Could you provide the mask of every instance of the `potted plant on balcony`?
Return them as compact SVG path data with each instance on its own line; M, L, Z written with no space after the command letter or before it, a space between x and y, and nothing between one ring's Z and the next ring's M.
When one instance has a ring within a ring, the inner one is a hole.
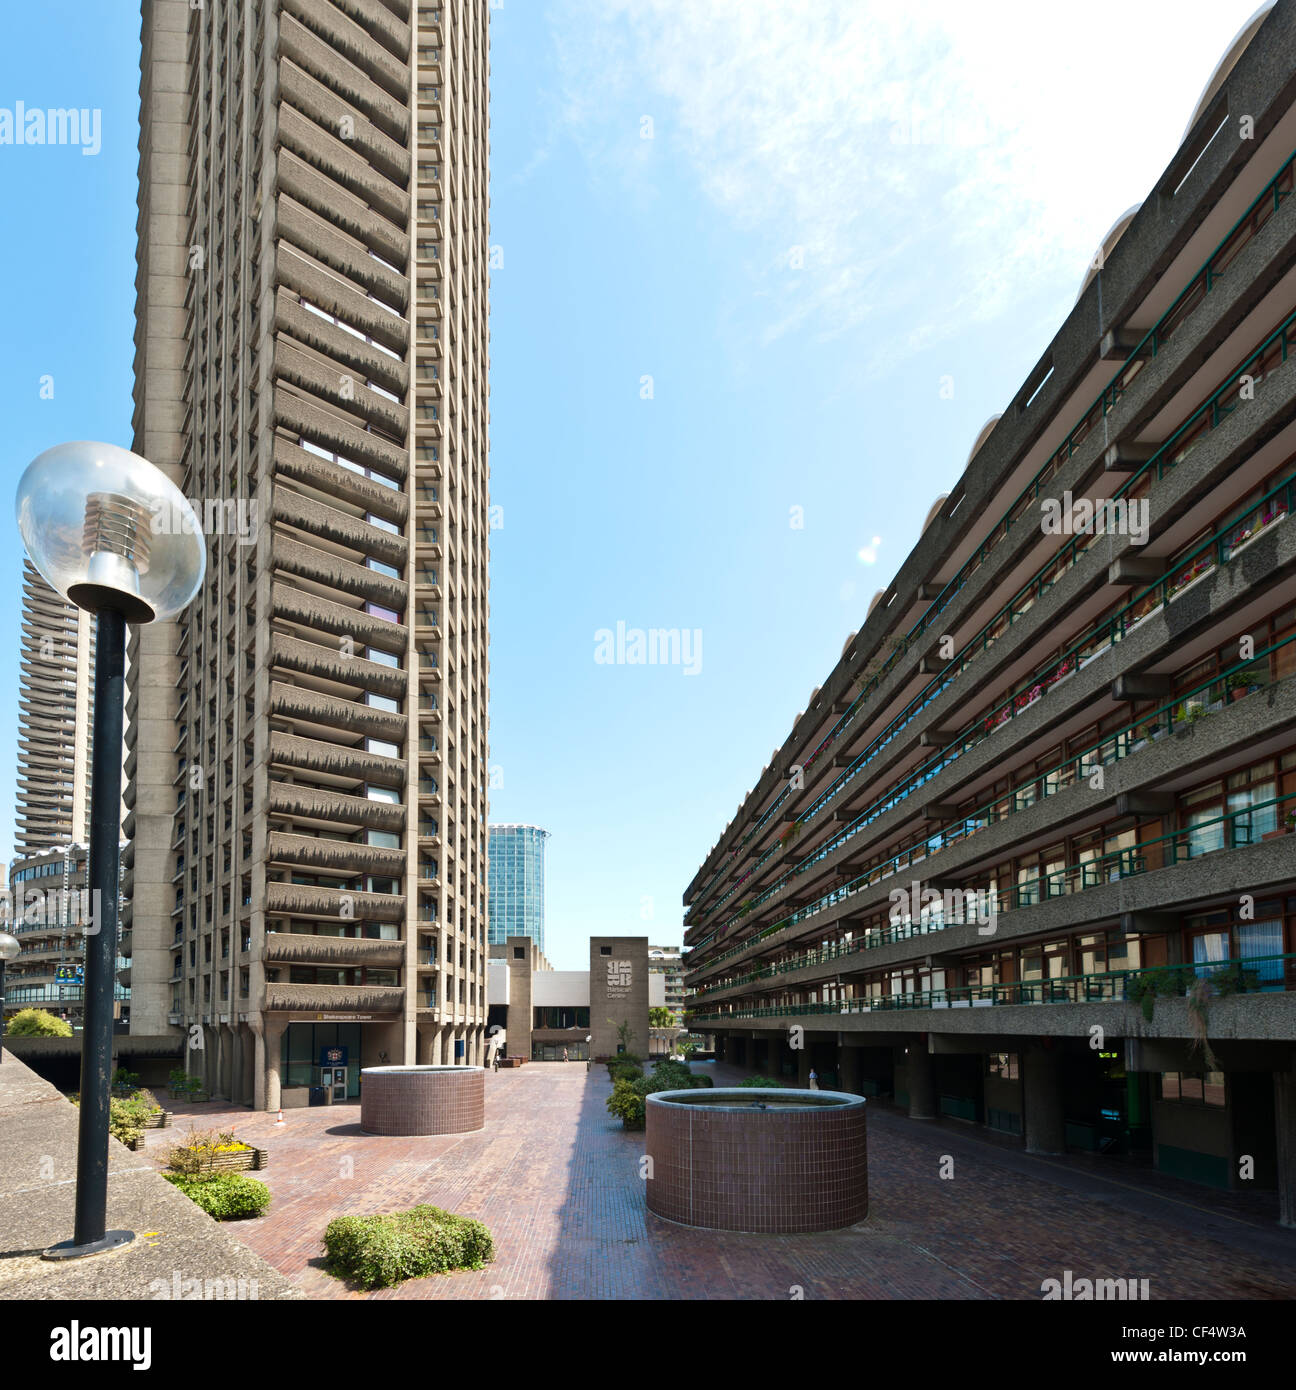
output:
M1253 685L1251 677L1243 672L1234 672L1227 677L1225 682L1230 703L1237 702L1251 692Z

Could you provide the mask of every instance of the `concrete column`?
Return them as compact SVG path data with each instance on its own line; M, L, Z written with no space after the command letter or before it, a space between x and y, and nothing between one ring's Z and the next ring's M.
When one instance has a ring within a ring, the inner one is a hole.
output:
M916 1119L931 1119L936 1117L937 1111L934 1064L925 1039L914 1039L908 1046L905 1059L909 1099L909 1117Z
M229 1098L232 1104L243 1104L243 1065L242 1028L236 1025L229 1028L229 1081L230 1087Z
M436 1034L435 1030L425 1028L418 1031L416 1041L416 1058L419 1065L434 1065L434 1050L436 1042Z
M860 1094L860 1077L861 1053L859 1047L843 1044L839 1044L838 1052L839 1089L852 1094Z
M232 1053L232 1029L227 1025L220 1025L216 1030L218 1044L217 1067L217 1088L215 1094L232 1101L233 1097Z
M252 1029L245 1024L240 1027L241 1044L242 1070L241 1103L250 1107L255 1105L256 1081L256 1038Z
M1279 1225L1296 1228L1296 1070L1289 1069L1285 1072L1274 1072L1274 1079L1277 1179L1279 1203Z
M262 1034L258 1036L257 1055L256 1059L258 1083L256 1101L256 1108L272 1112L280 1109L281 1097L281 1043L287 1023L266 1021Z
M1022 1090L1026 1152L1039 1154L1060 1154L1065 1152L1065 1126L1058 1049L1035 1045L1025 1049L1023 1055L1023 1081Z
M202 1074L204 1086L210 1096L217 1096L219 1089L219 1028L204 1025L203 1032Z
M794 1051L797 1068L797 1086L801 1089L809 1089L809 1076L811 1069L811 1062L809 1046L808 1045Z

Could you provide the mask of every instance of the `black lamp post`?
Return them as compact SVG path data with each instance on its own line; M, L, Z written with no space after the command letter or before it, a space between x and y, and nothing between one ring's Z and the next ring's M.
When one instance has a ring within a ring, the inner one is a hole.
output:
M96 615L91 824L88 871L92 917L86 933L83 1033L74 1236L44 1252L48 1259L80 1258L118 1248L134 1239L133 1232L106 1229L113 1006L118 930L121 789L126 625L173 617L195 598L205 573L206 550L197 516L177 488L152 463L110 443L76 442L49 449L30 464L19 485L16 509L19 528L31 560L48 584L70 602Z

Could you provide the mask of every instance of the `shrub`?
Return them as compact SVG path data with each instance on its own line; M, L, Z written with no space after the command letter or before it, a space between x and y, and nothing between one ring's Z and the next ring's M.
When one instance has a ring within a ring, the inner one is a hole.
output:
M17 1011L6 1025L7 1035L21 1037L70 1037L74 1035L71 1024L44 1010L32 1008Z
M658 1063L654 1068L651 1078L653 1091L692 1088L697 1084L697 1079L693 1075L687 1064L666 1060Z
M606 1100L606 1107L612 1115L621 1119L625 1129L642 1129L645 1121L645 1094L638 1088L647 1078L639 1078L638 1083L625 1079L615 1081L612 1092Z
M216 1221L240 1220L260 1216L269 1203L271 1194L265 1183L238 1173L195 1176L182 1173L167 1172L162 1175Z
M737 1084L742 1087L767 1088L781 1088L781 1083L773 1078L756 1075L744 1079Z
M633 1080L643 1076L643 1068L637 1060L626 1060L622 1058L615 1058L608 1063L609 1076L614 1084L619 1080Z
M126 1145L130 1145L141 1137L145 1128L144 1118L148 1112L138 1103L131 1100L111 1096L109 1104L109 1132L111 1136ZM79 1106L80 1100L79 1094L72 1094L67 1097L73 1104Z
M709 1075L703 1074L694 1075L693 1081L694 1087L707 1088L713 1088L715 1083L713 1078Z
M130 1072L124 1068L119 1067L111 1074L110 1085L115 1089L120 1088L124 1089L137 1090L139 1086L140 1078L139 1074Z
M172 1096L179 1097L199 1094L203 1089L203 1084L200 1077L192 1076L182 1069L173 1069L169 1075L168 1086Z
M480 1269L494 1258L493 1238L483 1223L428 1205L421 1205L404 1212L338 1218L329 1223L323 1239L330 1272L336 1276L353 1278L362 1288L389 1287L405 1280L460 1269Z

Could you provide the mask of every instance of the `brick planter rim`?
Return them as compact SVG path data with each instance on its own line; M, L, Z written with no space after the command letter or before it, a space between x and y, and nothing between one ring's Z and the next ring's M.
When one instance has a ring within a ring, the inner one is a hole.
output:
M819 1090L779 1088L733 1087L729 1088L693 1088L651 1093L646 1098L648 1106L666 1105L674 1109L691 1109L701 1111L757 1111L757 1101L765 1101L765 1113L812 1112L818 1110L841 1110L865 1107L867 1098L849 1093Z
M373 1074L386 1075L398 1075L424 1073L463 1073L476 1072L484 1074L487 1069L483 1066L444 1064L404 1064L362 1068L361 1077Z

